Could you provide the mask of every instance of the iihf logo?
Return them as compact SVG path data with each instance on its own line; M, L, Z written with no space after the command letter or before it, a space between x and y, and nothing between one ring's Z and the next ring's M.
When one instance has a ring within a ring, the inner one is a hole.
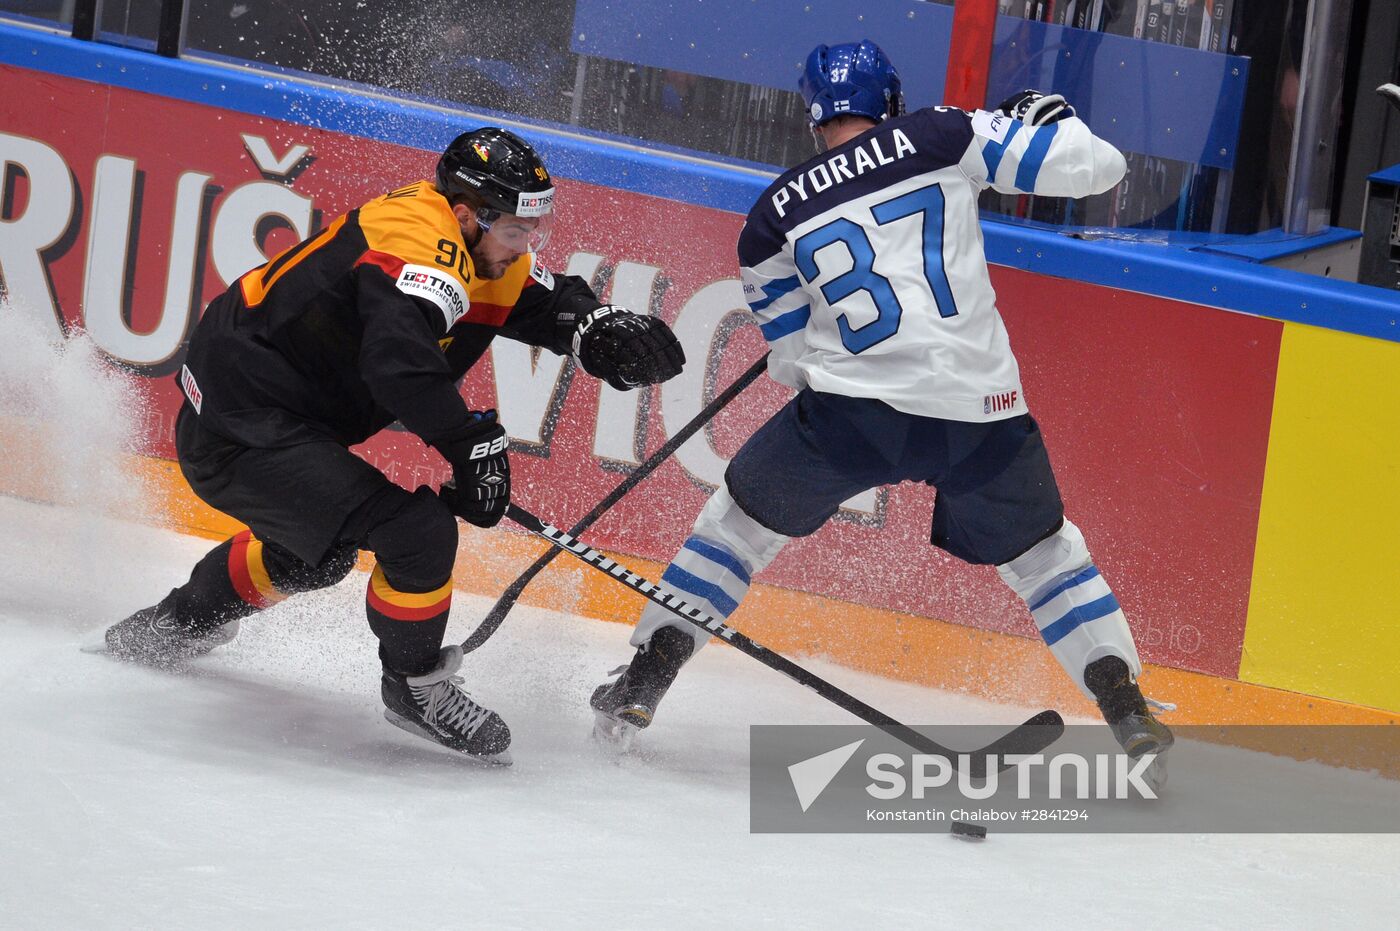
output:
M193 374L186 364L181 366L180 384L186 396L198 414L202 413L202 393Z
M984 396L984 414L989 414L1014 408L1018 401L1018 391L1011 390L996 394Z

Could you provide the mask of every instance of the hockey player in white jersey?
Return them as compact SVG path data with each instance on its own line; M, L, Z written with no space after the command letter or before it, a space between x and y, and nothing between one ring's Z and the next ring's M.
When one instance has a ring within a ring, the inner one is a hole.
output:
M865 42L813 49L800 84L820 154L777 178L750 210L738 244L744 291L755 321L770 344L769 375L799 393L741 447L662 581L688 601L724 619L735 610L755 574L767 566L789 539L813 534L850 496L880 485L922 480L937 487L930 542L969 563L990 565L1027 604L1048 648L1083 692L1097 703L1118 740L1132 756L1167 750L1173 735L1153 716L1135 681L1142 668L1125 618L1075 524L1067 519L1038 426L1032 419L989 276L976 207L983 189L1076 197L1104 192L1122 180L1126 165L1120 151L1092 134L1063 98L1022 91L993 112L934 107L904 114L898 74L878 46ZM708 637L653 605L644 609L631 641L638 651L620 677L597 688L591 700L603 732L646 727L681 666Z

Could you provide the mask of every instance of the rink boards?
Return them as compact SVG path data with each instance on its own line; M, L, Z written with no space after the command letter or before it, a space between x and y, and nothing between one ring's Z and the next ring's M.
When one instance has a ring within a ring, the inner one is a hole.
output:
M1375 719L1358 707L1400 711L1400 631L1389 595L1400 552L1397 307L1379 292L1156 247L1091 242L988 223L994 285L1020 361L1028 402L1045 431L1067 506L1127 611L1144 658L1155 667L1149 691L1183 703L1192 719ZM168 462L181 342L200 307L246 269L369 198L431 172L436 151L461 128L510 118L471 116L267 76L0 27L0 156L6 163L0 265L10 299L54 328L82 326L107 353L132 368L145 398L150 464L187 527L217 535L227 520L195 503ZM462 387L472 407L498 406L515 443L516 495L534 511L567 526L763 352L739 290L733 247L744 209L768 181L764 173L630 148L558 128L523 126L559 177L560 220L545 258L555 271L585 275L605 299L660 314L680 335L690 360L685 375L648 393L616 394L555 358L500 339ZM988 568L962 566L926 544L933 490L906 485L862 499L819 534L788 546L736 619L775 647L827 654L872 671L1029 702L1077 702L1037 641L1027 613ZM730 454L788 395L765 378L596 526L589 539L653 573L680 543ZM407 486L441 480L445 468L410 435L388 432L362 453ZM582 613L628 619L637 606L598 583L564 572L542 590L575 600ZM500 558L465 558L458 584L491 593L510 580ZM501 532L469 535L469 543L528 556L533 542Z

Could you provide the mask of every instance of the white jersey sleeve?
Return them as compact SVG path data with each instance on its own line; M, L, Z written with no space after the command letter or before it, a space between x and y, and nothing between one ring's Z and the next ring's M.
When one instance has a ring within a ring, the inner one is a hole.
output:
M754 267L741 267L741 280L746 301L770 348L768 371L771 378L794 389L804 387L806 383L796 365L806 346L804 332L811 317L811 304L803 288L790 253L780 249ZM747 225L741 235L741 241L748 230Z
M1126 171L1126 159L1113 145L1095 136L1081 119L1073 116L1035 128L1000 113L978 111L971 116L975 142L962 161L963 171L977 184L991 187L1003 193L1026 193L1051 196L1082 197L1105 192L1121 181Z

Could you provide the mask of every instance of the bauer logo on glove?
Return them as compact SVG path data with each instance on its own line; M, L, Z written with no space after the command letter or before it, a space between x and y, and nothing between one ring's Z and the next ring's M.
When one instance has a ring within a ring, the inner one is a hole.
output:
M493 439L475 444L472 448L468 457L472 460L481 459L504 451L508 445L508 438L503 432Z
M453 478L443 485L440 496L457 516L478 527L492 527L503 517L510 498L510 469L507 451L509 439L494 410L472 413L470 424L456 436L432 443L452 468Z
M603 305L592 311L580 321L574 332L573 343L574 353L588 373L605 381L615 389L626 391L641 385L663 382L679 374L685 362L684 350L666 324L657 318L634 313L616 305Z

